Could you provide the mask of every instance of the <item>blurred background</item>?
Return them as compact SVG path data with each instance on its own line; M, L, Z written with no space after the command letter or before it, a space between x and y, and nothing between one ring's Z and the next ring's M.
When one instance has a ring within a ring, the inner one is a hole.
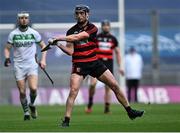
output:
M178 0L173 0L173 2L169 0L114 0L66 0L31 0L27 1L23 0L13 0L13 4L11 0L0 1L0 104L19 104L18 95L12 67L6 69L3 65L4 60L3 51L4 44L7 42L7 37L10 31L12 31L16 24L16 16L19 11L28 11L30 14L30 18L32 27L39 31L46 43L48 38L58 34L65 34L68 28L70 28L75 22L73 14L73 9L76 4L86 4L90 6L91 12L90 21L94 22L98 26L103 19L109 19L112 23L112 32L119 40L121 51L125 54L129 48L129 47L134 46L138 52L142 55L144 63L143 74L139 94L139 101L142 102L163 103L176 102L180 102L180 99L178 95L180 92L180 29L180 7L179 9L180 1ZM55 88L53 88L47 78L40 70L39 77L39 84L40 92L37 104L64 104L67 95L67 91L71 69L71 58L62 53L59 49L54 48L49 50L47 58L47 70L52 77L55 83ZM83 104L86 102L87 94L87 83L84 83L82 91L79 95L79 104ZM100 100L97 94L96 98L97 102L102 102L104 97ZM119 75L116 73L115 77L119 80ZM102 88L97 90L101 93ZM124 45L122 38L120 37L124 37ZM115 67L115 71L117 71L116 64Z

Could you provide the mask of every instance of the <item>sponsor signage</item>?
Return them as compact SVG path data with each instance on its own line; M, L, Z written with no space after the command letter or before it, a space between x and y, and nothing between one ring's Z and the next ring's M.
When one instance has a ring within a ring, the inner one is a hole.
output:
M142 103L154 103L158 104L175 103L180 103L180 95L179 97L180 91L180 87L178 86L160 86L162 87L156 86L157 87L149 86L143 86L145 87L140 87L138 90L138 101ZM36 104L39 105L64 105L68 96L69 92L69 89L65 88L40 88L38 91L38 95L36 100ZM88 101L88 89L84 88L81 88L78 95L76 101L74 102L78 105L86 104ZM95 95L94 100L95 103L104 103L104 89L102 88L98 88ZM13 105L19 105L20 103L19 98L19 94L17 89L12 89L11 94L11 101ZM118 103L114 94L112 94L112 103Z

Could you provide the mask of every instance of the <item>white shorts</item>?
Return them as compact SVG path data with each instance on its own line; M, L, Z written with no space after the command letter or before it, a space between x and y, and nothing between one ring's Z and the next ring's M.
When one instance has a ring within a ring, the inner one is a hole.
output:
M38 65L36 64L27 66L19 65L14 65L14 74L16 81L26 79L28 76L33 75L37 75L38 77Z

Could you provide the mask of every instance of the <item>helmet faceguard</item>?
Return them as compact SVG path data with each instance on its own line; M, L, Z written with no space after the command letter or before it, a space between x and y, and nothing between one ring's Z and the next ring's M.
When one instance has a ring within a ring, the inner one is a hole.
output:
M77 23L82 24L88 21L89 17L90 8L86 5L81 5L83 4L79 5L76 5L75 10L74 8L74 13L75 19L79 22ZM85 16L84 16L86 20L82 21L78 21L77 14L81 12L84 12Z
M25 24L21 24L20 21L20 19L24 17L28 19L29 19L29 13L24 11L21 12L17 14L17 18L18 26L22 29L26 29L28 27L29 23L24 25Z

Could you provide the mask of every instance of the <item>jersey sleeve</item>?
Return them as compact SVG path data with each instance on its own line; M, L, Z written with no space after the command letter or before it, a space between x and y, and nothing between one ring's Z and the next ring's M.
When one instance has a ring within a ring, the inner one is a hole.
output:
M90 38L95 38L98 31L98 29L95 25L91 24L90 24L85 31L86 32L89 34Z
M37 32L35 32L35 39L36 43L39 43L43 40L42 39L41 35Z
M66 33L66 36L74 34L75 30L77 29L77 25L72 26Z
M71 29L66 32L66 36L73 34Z
M13 45L13 37L15 35L11 32L8 36L7 44L8 43Z
M116 38L114 36L114 47L118 47L118 42Z

